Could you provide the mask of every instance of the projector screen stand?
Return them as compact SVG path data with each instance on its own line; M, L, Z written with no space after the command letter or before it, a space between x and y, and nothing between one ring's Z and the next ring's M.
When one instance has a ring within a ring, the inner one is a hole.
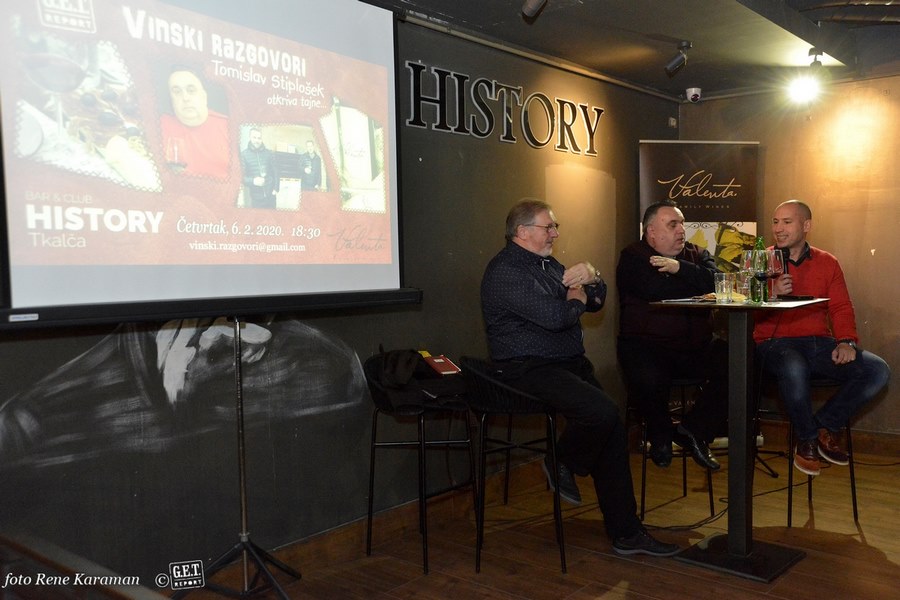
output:
M274 589L283 600L291 600L266 564L270 564L284 573L296 579L300 579L302 574L274 557L251 541L248 526L245 444L242 387L242 371L240 317L234 316L234 361L236 396L236 411L241 527L238 541L235 545L206 568L203 574L207 589L232 597L244 598ZM234 590L209 582L210 577L233 562L238 556L242 559L242 587L240 591ZM256 571L251 580L250 573L250 565L251 561L256 565ZM192 590L184 590L171 597L179 598Z

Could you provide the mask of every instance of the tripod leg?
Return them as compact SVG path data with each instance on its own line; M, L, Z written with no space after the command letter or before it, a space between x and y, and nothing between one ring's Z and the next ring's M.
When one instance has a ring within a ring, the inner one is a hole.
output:
M286 574L298 579L302 578L300 573L267 552L250 541L242 541L211 564L205 571L206 588L227 596L238 598L244 598L267 590L271 587L285 600L289 600L289 597L265 564L269 563ZM257 571L245 591L233 590L208 580L223 568L233 563L237 558L241 557L245 550L257 567ZM192 590L184 590L172 595L173 599L181 598ZM268 586L257 587L261 575L268 581Z
M298 579L302 578L301 573L273 556L269 553L253 543L254 542L248 542L248 544L252 545L256 553L264 560L291 577Z
M204 570L204 581L208 582L206 586L208 589L212 589L221 593L235 597L240 597L240 594L209 582L210 578L223 568L229 565L242 554L243 548L243 543L239 542L218 558ZM174 599L179 599L192 591L191 588L186 590L181 590L170 597Z
M290 567L275 558L251 542L244 543L246 549L255 561L258 570L254 582L260 574L265 576L272 588L276 590L281 598L285 600L291 600L271 572L266 566L267 561L277 568L290 575L296 578L300 578L300 574ZM255 589L245 591L244 593L253 594L264 589Z
M756 451L755 455L755 459L759 466L768 472L768 475L773 478L779 478L779 473L775 471L767 462L760 457L760 453ZM774 454L777 456L785 456L784 452L775 452Z

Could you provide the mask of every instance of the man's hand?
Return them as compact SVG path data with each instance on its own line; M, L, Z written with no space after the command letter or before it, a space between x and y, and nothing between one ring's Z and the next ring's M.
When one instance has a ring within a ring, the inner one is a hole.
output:
M253 184L256 186L260 187L265 185L265 178L261 176L257 176L253 178Z
M857 352L850 344L844 343L838 343L832 353L832 359L835 364L839 365L846 364L855 360Z
M575 285L577 286L572 286L567 289L567 300L575 299L587 305L587 295L583 287L579 285Z
M674 274L678 272L680 268L680 264L678 260L662 256L656 255L650 257L650 265L658 269L659 272Z
M774 293L779 296L792 294L793 289L792 284L792 276L789 274L784 274L776 279L774 279L773 288Z
M581 262L569 268L564 272L562 282L566 287L589 285L596 283L598 272L589 262Z

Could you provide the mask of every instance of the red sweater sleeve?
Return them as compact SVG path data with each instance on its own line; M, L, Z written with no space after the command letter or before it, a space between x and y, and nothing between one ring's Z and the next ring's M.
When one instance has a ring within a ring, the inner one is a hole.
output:
M829 298L828 302L790 310L761 312L756 314L756 325L754 331L754 340L759 342L770 338L816 336L858 341L854 311L842 269L834 255L810 246L810 255L798 265L790 265L789 270L793 278L793 294Z

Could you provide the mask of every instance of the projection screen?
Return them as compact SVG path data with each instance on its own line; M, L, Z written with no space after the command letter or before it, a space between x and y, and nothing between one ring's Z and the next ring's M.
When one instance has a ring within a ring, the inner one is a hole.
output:
M216 0L212 1L94 0L25 0L0 7L0 66L5 224L2 326L26 323L164 317L179 313L205 313L416 300L417 291L401 289L397 206L394 24L391 12L352 0Z

